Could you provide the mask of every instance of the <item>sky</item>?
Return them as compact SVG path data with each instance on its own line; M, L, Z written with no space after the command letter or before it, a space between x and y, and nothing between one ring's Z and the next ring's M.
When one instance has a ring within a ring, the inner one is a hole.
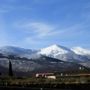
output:
M27 48L37 49L49 46L49 45L56 44L68 47L73 47L80 46L86 48L90 48L90 0L0 0L0 46L16 46L20 47Z

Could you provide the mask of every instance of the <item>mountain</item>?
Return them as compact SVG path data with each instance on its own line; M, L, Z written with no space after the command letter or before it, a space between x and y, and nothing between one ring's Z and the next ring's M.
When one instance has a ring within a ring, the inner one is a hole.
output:
M74 62L79 61L84 61L88 58L80 55L77 55L75 52L70 49L63 46L58 45L54 44L56 45L52 45L48 47L42 49L37 53L43 55L54 58L59 59L65 61L67 61L72 62L70 61Z
M48 47L44 48L40 50L38 50L26 49L12 46L8 46L0 47L0 53L4 55L5 56L11 55L15 55L22 58L23 57L25 57L29 59L34 58L36 58L40 56L41 55L47 56L50 57L64 61L73 62L77 62L86 61L90 60L90 55L86 53L89 53L89 50L78 48L80 49L74 49L76 48L70 49L66 47L54 44L55 45L52 45ZM83 53L85 54L80 54L79 52ZM79 53L76 53L77 52Z
M60 59L66 61L67 61L68 58L69 60L72 59L72 54L73 56L74 52L67 48L59 45L54 44L56 45L52 45L48 47L42 49L37 53L39 54L48 56L54 58Z
M85 55L81 55L77 54L71 49L67 48L63 46L57 45L51 45L51 46L44 48L40 50L24 49L25 48L14 47L10 46L0 47L0 68L1 66L0 72L2 72L6 70L6 72L3 73L6 73L7 72L8 68L8 64L9 60L11 60L13 68L13 71L18 73L21 74L19 73L24 73L25 76L27 72L27 75L30 75L31 72L52 72L56 71L60 72L67 71L76 71L80 70L81 67L85 69L86 71L89 67L90 69L90 61Z
M71 49L74 53L75 51L75 54L79 55L81 57L86 59L84 61L79 63L80 64L86 67L90 68L90 50L89 49L85 49L81 47L75 47Z
M85 56L89 59L90 59L90 50L88 48L88 50L81 47L73 47L75 48L70 49L78 55Z
M90 55L90 50L85 49L81 47L75 47L70 50L74 51L76 54L83 55Z
M13 56L13 58L8 57L8 58L3 56L2 59L0 56L0 68L1 66L0 71L1 73L5 73L8 72L9 60L11 60L13 70L15 75L17 75L17 71L19 74L21 73L25 75L28 74L26 75L30 75L30 73L37 72L64 72L71 71L69 72L74 71L80 71L81 69L81 68L86 71L89 70L88 68L76 63L70 62L64 62L64 61L49 57L40 55L38 58L31 59L16 57L17 56Z
M5 47L0 47L0 53L4 54L4 56L12 55L16 55L22 57L26 57L28 54L28 56L36 52L36 50L26 49L18 47L10 46L3 46Z

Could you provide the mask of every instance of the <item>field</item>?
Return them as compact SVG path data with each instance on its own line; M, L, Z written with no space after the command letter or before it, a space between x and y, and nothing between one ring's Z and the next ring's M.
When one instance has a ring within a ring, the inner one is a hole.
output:
M44 90L48 90L48 88L51 89L49 88L54 88L51 90L56 89L54 90L58 89L56 90L61 89L71 89L69 90L77 88L84 88L85 86L85 89L90 87L90 75L88 74L84 74L80 75L73 75L63 76L57 75L57 78L55 80L51 79L43 78L29 77L13 77L15 76L11 77L7 76L9 77L2 77L1 75L0 80L0 88L9 88L9 90L12 89L10 90L14 89L13 90L15 89L16 90L16 88L19 90L24 90L22 89L27 90L40 90L40 88L44 88Z

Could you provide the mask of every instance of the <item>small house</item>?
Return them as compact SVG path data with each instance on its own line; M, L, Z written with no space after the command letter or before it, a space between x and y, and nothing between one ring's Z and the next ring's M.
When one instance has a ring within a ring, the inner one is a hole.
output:
M55 77L54 73L37 73L36 76L36 78L41 78L39 77L51 79L56 79L56 75Z

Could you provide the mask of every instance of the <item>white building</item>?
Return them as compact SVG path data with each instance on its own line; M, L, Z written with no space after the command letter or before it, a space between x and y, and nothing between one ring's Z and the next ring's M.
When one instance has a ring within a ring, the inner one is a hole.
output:
M36 79L37 78L41 77L51 79L56 79L56 75L55 77L54 73L37 73L36 75Z
M54 76L47 76L44 78L52 79L56 79L56 76L52 75Z

